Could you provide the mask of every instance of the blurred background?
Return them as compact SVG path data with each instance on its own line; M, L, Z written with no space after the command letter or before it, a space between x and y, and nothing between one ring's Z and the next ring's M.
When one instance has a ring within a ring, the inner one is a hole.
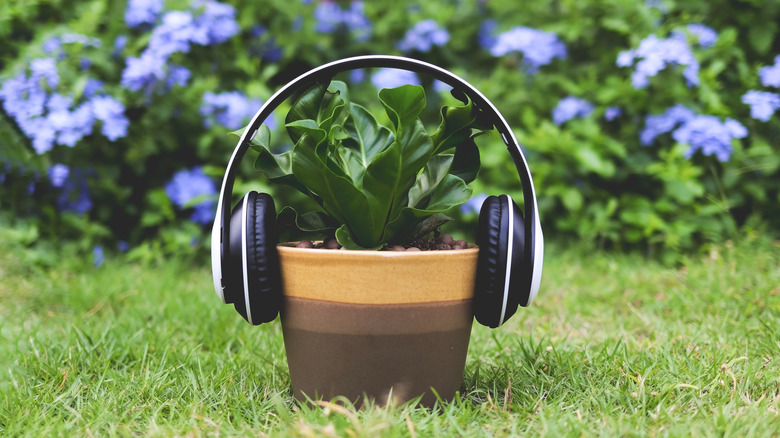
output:
M131 259L151 261L174 256L206 261L219 184L237 138L228 134L241 128L271 94L297 75L331 60L362 54L397 54L422 59L454 72L480 89L507 118L526 154L535 182L546 238L562 246L581 241L596 248L637 251L670 264L714 244L749 234L777 234L780 229L780 78L780 3L760 1L582 0L468 0L447 2L267 0L261 1L105 0L4 0L0 5L0 241L28 248L38 264L54 263L59 248L69 248L98 264L122 252ZM479 206L486 194L510 193L520 200L519 178L505 149L495 135L480 139L482 168L470 202L450 213L455 219L444 230L472 241ZM358 71L341 78L371 102L379 88L417 82L427 87L429 110L424 121L433 133L440 102L447 99L448 90L428 78L390 70ZM245 157L235 192L238 197L250 189L272 192L280 205L297 202L296 195L269 185L253 167L254 151ZM267 124L280 151L286 147L283 124L284 107Z

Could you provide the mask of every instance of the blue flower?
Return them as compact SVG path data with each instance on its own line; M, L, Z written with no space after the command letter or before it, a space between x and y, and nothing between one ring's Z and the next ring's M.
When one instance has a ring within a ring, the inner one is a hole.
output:
M663 114L657 115L648 115L646 118L645 127L640 133L640 139L642 144L646 146L652 144L657 136L672 131L678 125L692 119L696 116L693 111L682 105L678 104L667 109Z
M350 3L349 9L342 9L337 3L329 1L323 1L317 5L314 11L314 17L316 21L315 30L320 33L333 33L344 30L351 33L359 41L363 42L369 40L371 33L371 21L365 16L364 9L364 3L361 1L354 1Z
M535 73L539 67L549 64L555 58L566 59L567 55L567 50L565 45L560 41L555 33L543 31L527 27L520 26L511 29L497 36L496 41L490 49L491 54L496 57L505 55L511 52L521 52L523 55L523 60L530 73Z
M68 171L68 176L64 179L63 184L59 187L60 193L57 199L57 205L61 212L73 212L79 214L83 214L89 211L92 207L92 203L88 191L87 181L82 172L77 169Z
M173 203L180 208L185 208L194 207L195 209L191 217L192 221L203 224L210 222L214 219L214 212L215 202L213 198L217 193L215 185L211 178L204 174L199 166L189 170L185 169L177 172L169 182L165 185L165 192ZM194 202L196 205L189 205Z
M388 68L383 68L378 70L371 75L371 81L374 86L379 89L386 88L393 88L408 84L419 85L420 81L416 74L411 71Z
M117 245L118 250L122 252L126 252L129 248L129 246L127 242L125 241L119 241Z
M715 116L707 115L698 115L683 124L672 134L676 142L691 145L684 155L689 159L695 152L700 151L705 155L715 155L720 162L728 161L732 152L732 139L745 138L748 133L745 127L733 119L727 119L723 122Z
M114 50L112 54L114 57L118 57L122 54L121 53L125 48L127 44L127 36L125 35L121 35L117 36L114 42Z
M181 66L171 66L169 69L169 74L167 79L166 84L169 89L176 86L185 87L191 75L190 70L185 67Z
M687 25L687 31L692 35L696 36L698 40L698 43L701 47L706 48L713 46L717 40L718 36L716 31L706 25L697 23Z
M153 52L147 50L139 57L128 57L126 60L126 66L122 73L120 84L131 91L138 91L144 88L153 86L159 81L163 81L166 75L165 63L168 59L161 59L155 56Z
M758 74L762 84L765 86L769 86L777 88L780 88L780 54L774 58L775 63L774 65L762 67L758 72Z
M654 77L663 69L670 65L681 65L685 66L683 74L687 81L688 86L698 85L700 81L698 76L699 70L699 63L695 58L683 35L677 33L666 39L659 39L656 35L651 35L641 41L639 47L635 49L621 52L618 56L616 64L620 67L627 67L632 65L635 59L639 59L635 66L636 70L632 73L632 83L635 89L644 89L649 83L649 77Z
M471 197L470 199L460 206L462 214L479 213L484 202L488 197L485 193L481 193Z
M69 167L63 164L55 164L48 170L48 175L53 187L62 187L69 174Z
M488 19L484 21L481 25L478 32L478 41L481 47L487 50L489 50L496 44L497 38L495 34L495 31L497 27L497 21Z
M248 119L252 117L262 104L262 100L258 99L251 99L237 91L218 93L206 92L203 97L203 103L200 108L200 113L204 118L204 127L211 127L214 121L230 129L238 129L242 127ZM272 130L276 129L276 124L273 118L269 117L264 123Z
M125 11L125 22L131 29L139 26L142 24L151 24L155 23L163 8L164 2L163 0L129 0L127 8Z
M741 101L746 104L750 105L751 109L751 117L765 122L769 120L776 110L780 109L780 95L774 93L754 90L750 90L742 96Z
M622 110L618 107L614 106L612 107L608 107L605 111L604 116L607 121L611 121L618 117L622 116Z
M206 36L206 40L195 40L196 43L203 45L218 44L226 41L240 32L240 27L235 19L236 9L231 5L208 0L210 1L195 3L202 6L203 12L195 20L195 25L204 31Z
M202 12L195 17L191 11L170 11L164 14L159 25L155 27L151 34L148 47L137 57L128 57L124 71L122 72L121 85L132 91L146 90L148 94L158 83L166 84L163 91L174 85L186 84L189 74L177 66L167 68L168 60L173 53L188 53L192 44L207 45L224 42L239 32L240 28L235 19L235 7L214 1L196 2L195 6Z
M586 117L592 113L594 109L593 104L583 99L571 96L561 99L556 107L552 111L553 122L557 125L561 125L563 123L576 117Z
M59 82L59 76L56 61L52 58L44 58L42 59L36 59L32 61L30 65L31 75L34 80L45 80L49 87L56 88Z
M92 78L88 78L83 91L84 95L88 98L95 96L97 92L103 89L104 85L102 81Z
M61 44L59 38L55 37L50 37L43 45L43 49L45 53L50 54L51 54L56 51L61 47Z
M108 96L97 96L90 101L94 118L102 122L101 133L110 140L114 141L121 137L126 137L129 122L124 113L125 109L124 105L115 98Z
M427 19L417 23L407 31L404 37L396 46L400 51L408 52L415 50L421 52L429 52L433 46L444 46L449 40L450 36L448 31L437 24L435 20L431 19Z
M93 263L95 267L99 267L104 263L105 259L104 250L102 246L103 245L95 245L93 248Z

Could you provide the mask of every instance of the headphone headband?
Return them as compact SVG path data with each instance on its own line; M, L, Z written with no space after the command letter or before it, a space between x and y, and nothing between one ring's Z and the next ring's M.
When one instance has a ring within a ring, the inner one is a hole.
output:
M351 70L366 68L395 68L428 75L466 94L480 110L484 111L491 119L507 148L516 166L522 185L524 201L525 231L526 242L537 242L533 249L529 244L525 249L525 259L530 261L533 273L529 279L531 293L528 302L532 301L538 291L541 274L543 247L543 240L533 182L528 165L520 146L507 122L494 106L480 91L458 76L435 65L411 58L385 55L367 55L343 59L328 63L304 73L288 83L271 96L252 118L249 124L242 134L228 164L220 191L216 215L212 231L211 254L215 290L224 303L224 267L229 243L230 209L229 205L238 164L248 149L261 124L268 118L277 107L299 90L320 83L328 83L336 74Z

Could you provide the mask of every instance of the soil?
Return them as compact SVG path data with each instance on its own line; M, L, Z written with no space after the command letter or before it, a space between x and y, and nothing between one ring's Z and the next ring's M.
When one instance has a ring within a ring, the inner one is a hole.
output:
M450 250L465 249L470 246L463 240L456 240L449 234L444 234L428 239L419 239L406 245L397 245L387 246L381 249L383 251L417 251ZM321 242L313 242L309 240L303 240L295 246L301 248L334 249L338 250L344 249L335 238L329 238Z

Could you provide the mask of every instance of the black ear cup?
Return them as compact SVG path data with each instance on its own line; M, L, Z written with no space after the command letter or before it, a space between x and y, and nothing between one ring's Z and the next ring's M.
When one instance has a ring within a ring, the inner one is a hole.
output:
M524 269L525 239L525 229L522 212L507 194L499 196L489 196L484 202L480 210L477 235L477 244L480 248L477 269L474 304L474 315L479 323L494 328L499 326L515 313L518 305L527 303L528 299L527 281L523 281L524 276L531 274Z
M253 191L246 194L231 213L230 224L229 265L228 280L225 286L225 301L234 304L236 311L250 323L256 325L274 320L281 307L281 282L277 250L276 215L274 202L268 194Z

